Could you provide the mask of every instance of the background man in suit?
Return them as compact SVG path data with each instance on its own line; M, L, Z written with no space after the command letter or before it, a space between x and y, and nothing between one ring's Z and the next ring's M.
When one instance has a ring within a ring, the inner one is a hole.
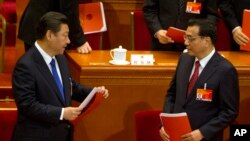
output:
M20 39L24 41L25 44L25 48L26 52L30 47L32 47L36 39L35 36L35 28L39 21L39 20L46 12L53 11L59 12L67 16L69 20L69 28L70 30L69 37L71 41L69 47L77 48L78 53L88 53L92 51L92 50L89 44L84 36L84 34L81 27L79 17L79 13L78 0L30 0L22 16L19 27L18 36Z
M34 46L30 49L18 60L13 73L13 79L12 81L15 101L18 109L18 118L13 136L13 141L68 141L72 140L72 128L68 120L74 120L82 111L77 107L71 107L71 98L80 101L84 100L92 89L82 86L71 79L70 73L66 58L63 54L66 47L70 42L68 35L69 34L68 21L65 15L55 12L49 12L43 16L39 22L37 29L37 40ZM106 99L109 91L102 86L98 87L98 91L102 93ZM52 63L53 61L55 64L54 69Z
M239 91L238 76L235 67L227 60L215 51L214 45L216 40L216 26L207 20L191 20L188 24L185 37L185 44L188 51L187 53L183 53L180 57L175 74L170 84L166 97L163 111L167 113L174 113L187 112L191 127L193 131L182 136L182 140L195 141L201 140L210 141L223 141L223 129L227 127L237 117L239 108ZM164 140L168 140L169 137L162 127L160 130L160 135ZM196 92L200 89L205 90L208 94ZM192 81L197 77L196 81Z
M247 44L250 40L250 37L247 37L242 31L241 24L242 26L242 22L243 10L245 9L249 9L250 11L250 0L239 0L241 1L235 0L219 0L219 6L224 19L230 33L231 32L232 32L231 37L231 49L236 51L240 49L239 46L239 45L243 45Z
M186 12L186 9L190 9L190 5L187 4L188 0L144 0L144 4L143 8L145 21L146 21L147 25L151 32L154 37L152 42L153 50L178 50L182 51L186 47L182 44L173 44L173 40L170 37L166 36L167 28L171 26L176 27L182 29L186 29L188 20L192 18L207 18L215 22L216 22L217 12L217 1L215 0L196 0L196 2L192 1L194 0L189 1L189 3L200 5L199 12L192 11Z

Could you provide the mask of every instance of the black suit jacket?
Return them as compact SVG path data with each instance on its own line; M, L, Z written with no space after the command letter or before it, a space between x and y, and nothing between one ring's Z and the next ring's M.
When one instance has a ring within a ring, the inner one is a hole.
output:
M70 30L69 37L71 41L70 46L76 47L80 46L86 42L82 29L80 25L79 17L79 13L78 0L30 0L21 18L20 24L19 26L18 37L26 43L30 45L31 46L33 45L36 39L36 29L35 29L41 17L46 13L52 11L59 12L67 16L67 17L69 21L69 28Z
M188 20L192 18L206 18L210 19L215 22L216 21L217 13L217 1L215 0L197 0L197 2L202 3L202 9L200 14L192 14L184 12L180 12L179 1L180 0L144 0L144 4L143 9L144 13L144 17L147 25L153 36L158 30L162 29L166 29L170 26L173 26L182 29L186 30ZM153 38L153 45L155 50L171 50L173 45L164 45L159 43L157 39ZM188 1L192 1L193 3L193 0L186 0ZM186 9L186 6L182 7ZM186 46L182 46L183 49ZM182 11L184 10L183 8Z
M223 135L223 129L225 128L237 117L239 109L239 91L238 76L236 70L233 65L220 55L216 52L207 64L201 73L191 92L187 98L186 95L189 79L195 58L190 56L185 53L180 57L176 71L167 93L164 106L164 112L171 113L187 112L190 122L192 130L199 129L205 138L204 140L209 141L222 141ZM206 101L196 100L196 91L198 88L203 89L204 87L204 83L207 83L207 89L213 90L213 97L211 102Z
M60 120L61 111L63 107L71 106L71 98L81 101L87 96L91 89L83 87L71 79L69 68L67 64L67 61L64 55L57 55L56 59L58 62L64 88L65 97L65 101L63 101L60 95L59 89L58 89L51 72L48 67L43 58L35 46L19 59L15 67L13 74L13 78L12 82L15 101L17 105L18 111L18 116L17 123L15 129L13 133L13 140L17 141L27 141L36 140L53 141L57 140L64 141L69 141L72 132L72 128L68 121ZM70 92L72 88L73 93Z

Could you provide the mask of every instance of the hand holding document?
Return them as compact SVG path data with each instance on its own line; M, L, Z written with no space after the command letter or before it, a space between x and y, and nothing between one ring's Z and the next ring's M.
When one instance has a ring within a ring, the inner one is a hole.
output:
M166 36L168 36L169 37L177 43L184 43L184 40L185 30L183 30L173 27L169 27L167 30Z
M75 124L86 115L91 112L99 106L102 101L104 97L103 98L103 93L101 93L97 90L99 89L95 87L88 95L84 100L79 106L79 107L82 111L82 112L75 120L69 121L73 124Z
M161 121L165 131L169 136L170 141L179 141L181 140L181 136L188 133L192 131L191 128L187 114L185 112L183 113L161 113L160 116Z
M92 90L84 100L79 106L80 109L82 110L88 105L95 95L97 91L97 88L93 88Z

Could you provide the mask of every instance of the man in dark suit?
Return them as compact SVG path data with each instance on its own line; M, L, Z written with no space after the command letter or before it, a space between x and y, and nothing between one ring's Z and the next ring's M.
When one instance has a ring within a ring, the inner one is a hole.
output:
M186 29L188 20L192 18L207 18L211 20L212 21L216 22L217 14L217 1L215 0L196 0L196 2L192 0L144 0L144 4L143 8L145 21L146 21L147 25L151 32L154 37L152 42L153 50L179 50L181 51L186 47L182 44L176 44L178 43L173 44L173 40L170 37L166 36L167 30L167 28L171 26L182 29ZM195 5L193 8L195 10L190 10L191 5ZM195 6L199 7L195 9Z
M215 25L206 20L191 20L188 24L185 37L185 44L188 52L181 55L174 75L167 93L164 105L164 113L175 113L186 112L188 116L192 130L191 132L181 136L182 140L193 141L203 140L206 141L223 141L223 131L230 123L234 121L238 114L239 106L239 88L237 71L233 65L216 51L214 46L216 39L216 30ZM165 141L170 139L163 127L160 130L160 135Z
M35 28L39 21L39 20L46 12L53 11L59 12L67 16L69 20L69 27L70 31L69 36L71 42L68 47L77 48L78 53L88 53L92 50L89 44L84 36L84 34L81 27L79 17L79 13L78 0L30 0L21 18L20 25L19 24L18 38L19 38L24 41L25 45L25 49L26 51L31 47L32 47L36 39L35 36Z
M245 9L249 9L250 11L250 0L239 0L241 1L235 0L219 0L219 6L224 19L227 26L229 30L229 32L232 32L231 37L231 49L235 51L239 50L240 49L239 47L240 45L244 45L250 42L250 37L246 36L242 31L241 25L242 25L243 10Z
M84 100L92 89L93 88L88 88L81 85L72 80L66 58L63 54L66 47L70 42L68 35L69 34L68 21L65 15L55 12L49 12L41 18L37 27L37 39L34 46L25 53L17 62L13 74L13 78L12 82L15 101L18 109L18 117L13 136L13 141L68 141L72 140L72 127L68 120L73 120L81 113L81 109L77 107L71 107L71 98L81 102ZM98 91L102 93L105 98L108 96L108 91L103 87L97 87Z

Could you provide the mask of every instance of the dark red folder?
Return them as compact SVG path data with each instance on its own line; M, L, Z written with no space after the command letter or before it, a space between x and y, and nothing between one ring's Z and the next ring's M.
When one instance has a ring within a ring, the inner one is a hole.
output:
M184 43L184 40L185 30L180 29L173 27L169 27L167 30L167 34L166 35L168 36L177 43Z

